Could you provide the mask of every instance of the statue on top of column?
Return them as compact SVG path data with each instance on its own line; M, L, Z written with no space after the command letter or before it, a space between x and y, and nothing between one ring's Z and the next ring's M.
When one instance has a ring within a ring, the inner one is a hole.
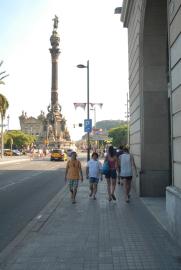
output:
M55 15L54 19L51 19L54 21L54 25L53 26L55 31L58 27L58 25L59 19L58 21L58 16Z
M57 33L58 29L58 25L59 19L58 21L58 16L54 15L56 16L52 19L54 21L52 34L50 38L50 40L52 47L50 50L51 53L55 53L55 57L58 52L59 55L60 51L59 53L59 49L58 47L60 42L60 38L58 32ZM57 50L53 50L54 47Z

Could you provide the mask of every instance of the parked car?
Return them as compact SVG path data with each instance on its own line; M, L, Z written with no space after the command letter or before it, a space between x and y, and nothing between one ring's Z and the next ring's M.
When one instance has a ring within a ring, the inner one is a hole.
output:
M14 150L8 149L4 149L4 156L19 156L23 154L17 149L12 149Z
M66 161L67 159L67 154L63 151L65 150L59 149L54 149L51 151L51 155L50 160L53 161L53 160Z
M10 149L4 149L4 156L12 156L13 154L12 150Z
M17 149L13 149L12 152L13 156L19 156L23 154Z

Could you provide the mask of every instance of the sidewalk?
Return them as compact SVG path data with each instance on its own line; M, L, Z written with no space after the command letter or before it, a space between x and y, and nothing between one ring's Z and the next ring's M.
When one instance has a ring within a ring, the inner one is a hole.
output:
M15 241L13 249L8 257L2 261L3 257L8 255L8 252L4 252L0 259L0 270L104 270L163 270L172 270L181 269L181 250L172 240L168 234L161 226L147 209L141 200L133 192L130 204L126 204L123 199L123 188L118 185L116 194L117 198L116 202L108 202L105 181L100 183L96 201L88 197L88 183L86 179L83 184L80 184L79 191L77 197L77 202L74 206L70 201L67 187L59 193L56 197L42 212L28 227L21 235L20 239Z
M14 163L22 161L20 162L25 161L26 161L30 159L28 156L15 156L9 157L5 156L2 158L0 158L0 165L11 163Z

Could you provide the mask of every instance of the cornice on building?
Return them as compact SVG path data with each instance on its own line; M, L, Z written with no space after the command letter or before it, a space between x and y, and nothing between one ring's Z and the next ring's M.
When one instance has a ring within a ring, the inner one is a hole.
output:
M123 0L122 11L121 16L121 20L123 23L123 25L124 27L128 27L129 22L131 14L131 12L134 0Z

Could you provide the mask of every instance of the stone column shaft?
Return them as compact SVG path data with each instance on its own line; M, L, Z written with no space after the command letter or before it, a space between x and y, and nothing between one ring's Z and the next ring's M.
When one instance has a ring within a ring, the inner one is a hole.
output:
M60 52L58 48L54 48L50 49L50 50L52 61L52 73L51 90L51 109L57 111L58 109L58 59Z

